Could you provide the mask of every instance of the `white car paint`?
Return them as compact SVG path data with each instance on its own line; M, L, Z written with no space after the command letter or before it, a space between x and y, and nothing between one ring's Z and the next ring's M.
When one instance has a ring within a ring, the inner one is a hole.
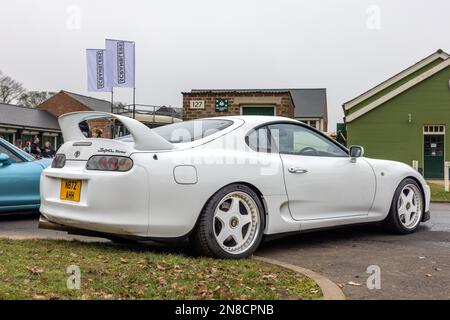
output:
M252 186L261 196L266 212L266 224L263 232L268 235L328 227L384 220L388 214L395 190L403 179L411 176L420 183L424 192L425 211L429 211L430 193L429 188L420 174L407 165L398 162L360 158L353 163L350 158L316 157L257 152L248 147L244 138L254 128L270 122L282 122L303 125L298 121L280 117L252 116L214 118L231 120L233 124L225 129L198 140L187 143L170 143L136 120L116 115L98 112L81 112L64 115L59 120L66 143L57 152L66 155L66 165L62 168L49 168L43 171L41 178L41 213L49 222L63 226L121 236L145 238L178 238L188 235L194 228L202 208L211 196L227 185L238 182ZM106 116L115 117L121 121L130 131L134 141L126 141L86 138L79 133L78 123L86 119ZM127 156L133 160L134 165L129 172L111 172L86 170L86 162L91 156L100 154ZM60 200L61 178L82 180L81 201L77 202ZM308 171L299 173L290 173L291 168ZM73 146L89 142L89 146ZM79 157L73 156L79 150Z

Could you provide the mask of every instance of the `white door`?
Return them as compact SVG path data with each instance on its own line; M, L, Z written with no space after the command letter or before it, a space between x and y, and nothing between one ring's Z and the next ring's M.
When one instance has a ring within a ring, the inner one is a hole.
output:
M305 126L285 123L269 125L273 143L277 146L282 160L286 189L288 195L289 207L293 220L305 220L328 219L351 216L367 215L373 203L376 185L374 172L368 163L362 158L352 162L346 151L325 136Z

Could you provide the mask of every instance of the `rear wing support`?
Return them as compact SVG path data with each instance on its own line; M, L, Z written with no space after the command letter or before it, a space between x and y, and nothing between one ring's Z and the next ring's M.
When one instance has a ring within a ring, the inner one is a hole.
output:
M132 136L135 144L134 149L145 151L160 150L171 150L175 146L157 134L145 125L137 120L127 117L104 112L92 111L87 111L85 112L74 112L65 114L59 117L58 120L65 142L77 140L87 139L80 130L79 123L88 120L107 118L113 118L117 119L125 126Z

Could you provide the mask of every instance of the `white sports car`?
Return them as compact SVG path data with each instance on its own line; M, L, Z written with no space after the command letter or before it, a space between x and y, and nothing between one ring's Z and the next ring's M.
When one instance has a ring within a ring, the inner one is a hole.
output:
M40 227L61 230L76 234L100 235L104 237L149 240L180 239L189 238L194 246L201 254L221 258L242 258L251 255L260 244L263 236L275 235L361 223L380 222L390 231L402 234L414 232L420 223L429 219L430 190L422 176L404 163L363 158L363 147L354 146L348 150L318 131L298 121L280 117L254 116L219 117L183 122L152 129L137 121L126 117L98 112L79 112L60 116L59 121L66 143L60 148L51 168L44 170L41 177L41 210ZM129 131L130 135L115 140L85 138L78 126L81 121L102 117L116 117Z

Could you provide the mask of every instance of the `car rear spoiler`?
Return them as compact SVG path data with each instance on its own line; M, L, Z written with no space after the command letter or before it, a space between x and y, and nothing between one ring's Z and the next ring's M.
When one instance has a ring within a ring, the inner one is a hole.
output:
M114 118L119 120L128 130L132 136L135 144L134 149L145 151L158 150L171 150L175 146L166 140L142 123L134 119L127 117L106 112L88 111L85 112L74 112L65 114L59 117L58 120L65 142L86 139L85 135L80 131L79 123L84 121L105 118Z

